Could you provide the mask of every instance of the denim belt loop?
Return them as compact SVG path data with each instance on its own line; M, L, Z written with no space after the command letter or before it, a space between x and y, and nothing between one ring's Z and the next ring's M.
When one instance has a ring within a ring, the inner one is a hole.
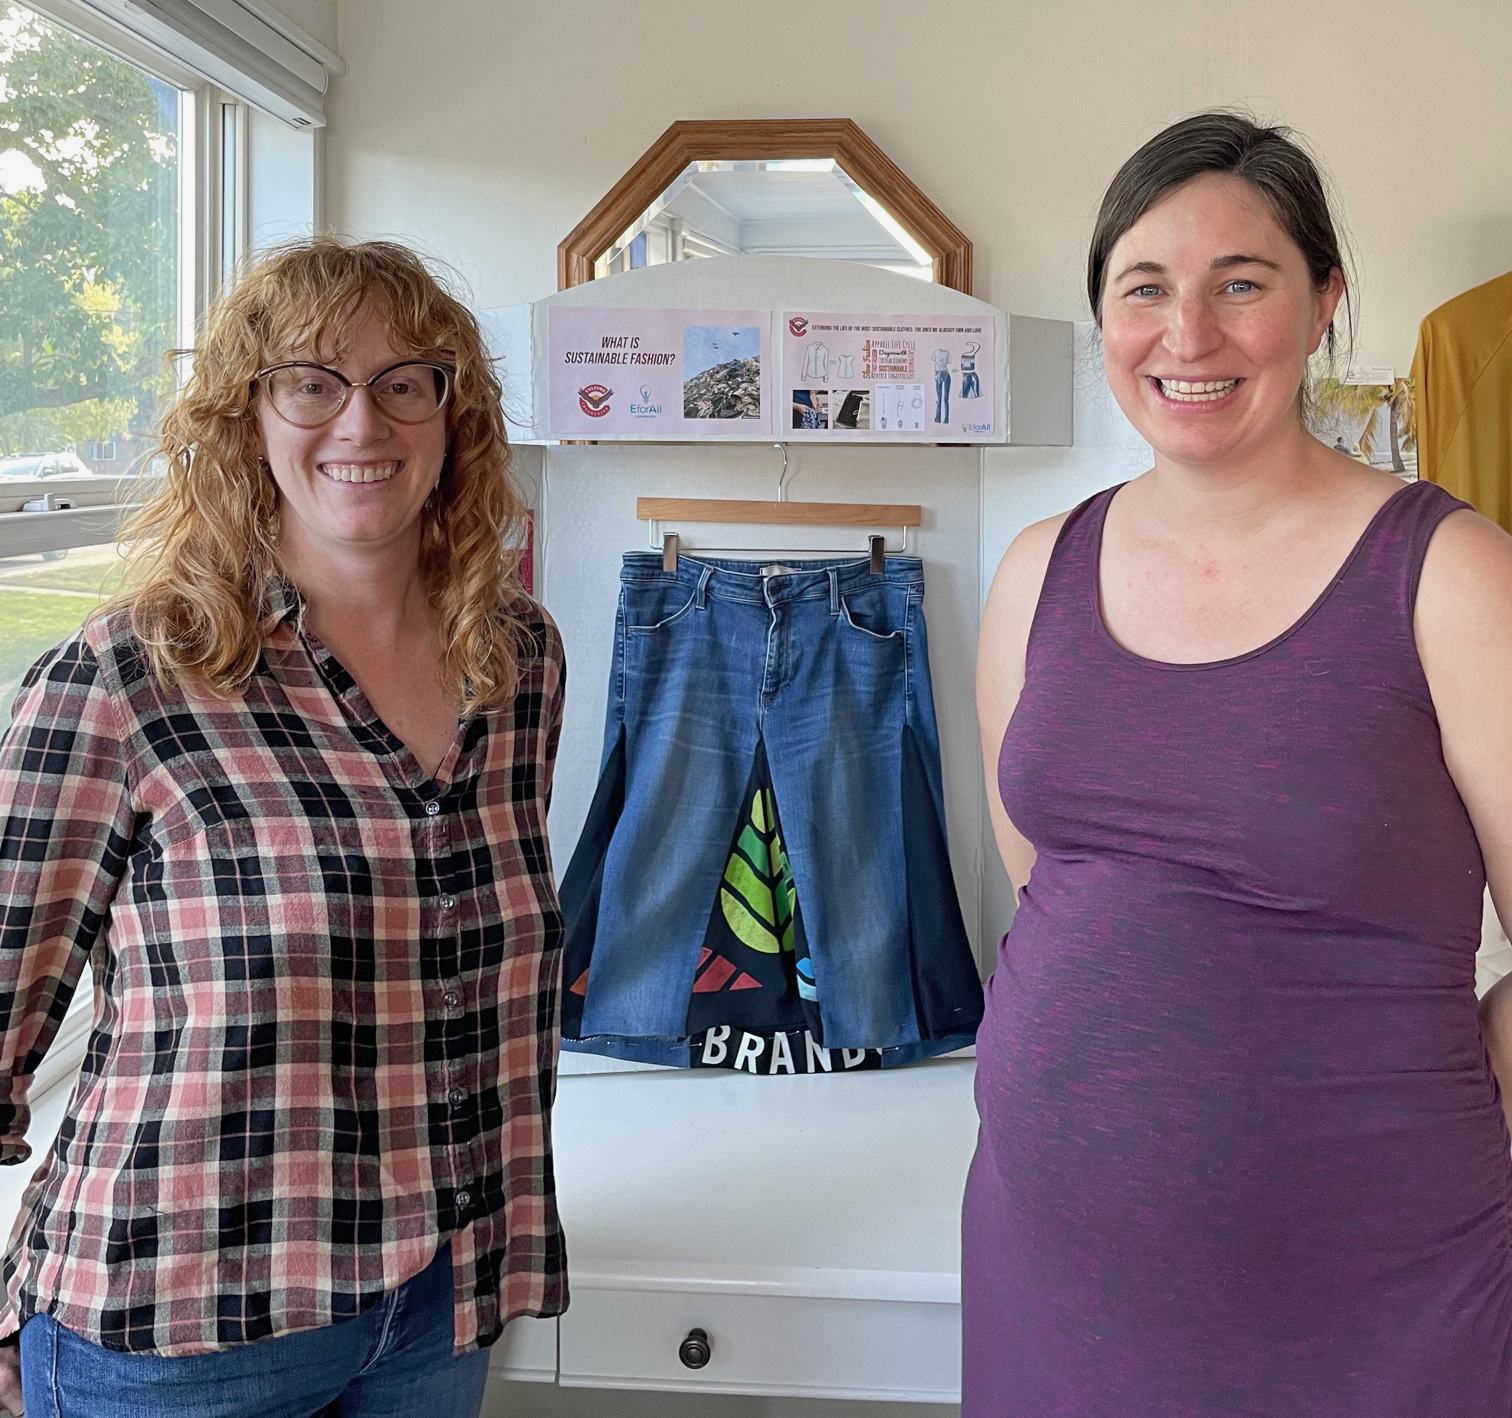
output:
M695 600L696 608L700 610L705 609L707 596L707 586L714 573L714 567L710 565L705 565L702 570L695 594Z
M831 567L828 572L830 591L830 614L837 617L840 611L839 569Z

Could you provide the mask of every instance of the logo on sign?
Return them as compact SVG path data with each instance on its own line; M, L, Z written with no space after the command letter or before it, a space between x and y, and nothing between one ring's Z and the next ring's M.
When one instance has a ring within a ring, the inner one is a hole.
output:
M799 316L789 318L788 325L790 333L795 337L802 337L808 329L808 322L806 318Z
M644 384L639 389L640 402L632 402L629 407L629 412L632 417L639 418L654 418L660 416L662 412L662 405L653 402L650 385Z
M613 390L599 384L591 384L579 389L578 394L580 407L585 415L594 418L601 417L610 412L610 400L613 395Z

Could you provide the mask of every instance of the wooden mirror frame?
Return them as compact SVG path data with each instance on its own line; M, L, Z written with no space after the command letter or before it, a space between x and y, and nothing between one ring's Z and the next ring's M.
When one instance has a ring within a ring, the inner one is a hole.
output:
M933 258L934 282L970 295L972 284L972 243L850 119L827 120L685 120L675 121L558 246L558 290L563 290L593 280L595 263L691 162L831 158L858 187L882 204Z

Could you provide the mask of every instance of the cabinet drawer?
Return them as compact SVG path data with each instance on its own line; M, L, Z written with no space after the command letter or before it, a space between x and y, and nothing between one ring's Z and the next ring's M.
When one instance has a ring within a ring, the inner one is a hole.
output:
M489 1367L490 1374L496 1378L520 1381L555 1382L557 1370L557 1320L523 1317L513 1320L492 1348Z
M960 1309L957 1303L696 1291L610 1289L577 1283L568 1310L559 1320L559 1382L565 1386L630 1388L947 1403L960 1401ZM692 1370L681 1362L678 1349L693 1328L705 1330L713 1352L706 1366Z

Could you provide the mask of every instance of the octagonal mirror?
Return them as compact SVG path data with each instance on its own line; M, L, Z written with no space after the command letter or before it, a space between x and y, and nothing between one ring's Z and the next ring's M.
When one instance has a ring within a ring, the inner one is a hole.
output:
M596 278L650 265L709 256L756 254L842 259L872 265L928 281L934 280L934 258L880 201L859 187L831 158L691 162L593 265Z
M830 258L861 262L970 293L971 243L859 128L848 120L675 122L559 246L559 288L643 267L711 256L753 254Z

